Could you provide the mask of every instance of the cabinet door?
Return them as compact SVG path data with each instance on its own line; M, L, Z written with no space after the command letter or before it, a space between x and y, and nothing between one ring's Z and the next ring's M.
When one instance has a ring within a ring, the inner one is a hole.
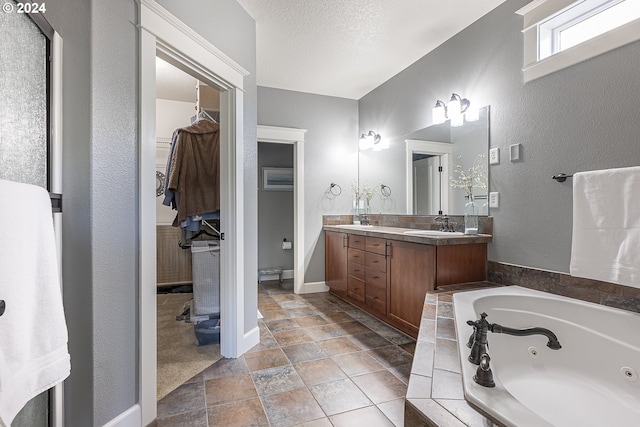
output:
M417 334L419 328L426 291L432 291L435 287L435 268L436 254L434 246L398 241L389 241L390 251L388 270L388 316L394 321L402 325L407 330Z
M347 246L347 237L345 233L326 231L325 234L325 281L332 291L342 295L347 295L347 261L348 257Z

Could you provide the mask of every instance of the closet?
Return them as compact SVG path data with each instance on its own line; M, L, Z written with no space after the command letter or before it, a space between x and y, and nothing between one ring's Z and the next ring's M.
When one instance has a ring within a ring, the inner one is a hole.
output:
M156 186L157 344L157 398L161 399L182 384L221 358L219 342L220 336L220 204L220 155L219 92L157 57L156 60Z
M177 211L163 204L165 197L166 167L170 152L173 133L177 129L189 126L196 117L201 120L210 118L219 122L219 92L213 88L202 83L158 59L158 73L162 73L162 83L158 85L156 104L156 238L157 256L157 287L169 287L192 284L192 257L187 243L180 247L180 242L183 237L181 228L173 226ZM200 235L196 240L201 240L213 236ZM204 229L211 234L215 233L210 229Z

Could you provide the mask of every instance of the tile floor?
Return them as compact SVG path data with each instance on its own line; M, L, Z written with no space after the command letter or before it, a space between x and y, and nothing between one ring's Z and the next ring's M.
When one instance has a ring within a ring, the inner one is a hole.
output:
M285 290L276 282L265 282L259 285L259 309L265 318L259 320L261 343L238 359L223 359L188 381L158 402L157 427L305 426L310 427L340 426L359 427L403 426L404 402L416 341L328 293L297 295Z

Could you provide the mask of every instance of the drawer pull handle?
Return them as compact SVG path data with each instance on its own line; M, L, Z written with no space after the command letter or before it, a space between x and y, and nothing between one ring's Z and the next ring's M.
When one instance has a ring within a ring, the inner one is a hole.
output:
M377 261L373 261L374 264L376 264L380 262L376 260Z
M379 279L379 276L374 276L373 279Z

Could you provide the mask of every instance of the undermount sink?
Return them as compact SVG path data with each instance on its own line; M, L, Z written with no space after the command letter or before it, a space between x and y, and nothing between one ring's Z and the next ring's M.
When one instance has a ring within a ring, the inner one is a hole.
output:
M337 227L345 228L360 229L366 229L373 228L373 225L352 224L339 224L341 225L337 225Z
M408 230L403 233L407 235L430 236L461 236L465 234L461 232L450 232L435 230Z

